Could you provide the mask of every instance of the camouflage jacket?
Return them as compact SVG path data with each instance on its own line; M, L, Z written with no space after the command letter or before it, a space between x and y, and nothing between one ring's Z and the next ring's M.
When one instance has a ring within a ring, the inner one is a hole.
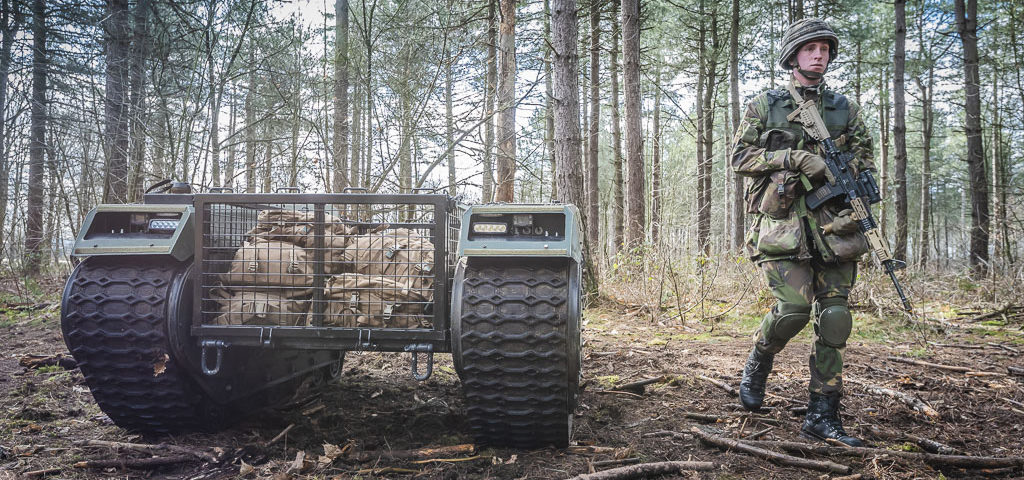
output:
M866 241L860 232L844 235L825 235L821 227L832 221L843 207L834 202L826 203L814 211L807 211L802 196L819 185L812 185L796 171L789 170L791 151L800 149L822 155L822 149L815 140L805 133L800 124L788 121L786 117L794 110L795 104L786 88L764 92L751 100L735 135L731 162L735 173L748 177L745 198L748 212L755 216L747 235L747 250L752 259L758 262L782 259L808 259L816 254L825 262L857 260L867 249ZM856 169L874 169L871 137L859 116L860 106L824 85L818 97L804 88L797 89L804 98L815 98L822 118L840 150L853 152L857 160Z

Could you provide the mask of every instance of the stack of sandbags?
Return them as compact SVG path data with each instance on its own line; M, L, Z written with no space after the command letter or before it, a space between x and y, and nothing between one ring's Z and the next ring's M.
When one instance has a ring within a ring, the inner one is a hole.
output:
M305 325L313 281L315 263L312 248L315 242L313 213L287 210L264 210L258 216L257 225L247 233L247 239L237 251L228 271L220 276L224 287L216 295L222 314L214 319L214 323L228 325L250 324L273 325ZM326 273L341 272L344 249L354 229L345 225L332 215L325 215L324 240Z

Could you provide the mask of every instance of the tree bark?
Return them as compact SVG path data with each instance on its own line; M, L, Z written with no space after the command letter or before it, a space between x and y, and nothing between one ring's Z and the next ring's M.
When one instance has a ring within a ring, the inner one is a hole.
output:
M11 53L15 37L20 29L23 19L23 15L17 3L10 0L3 0L0 15L0 26L3 30L0 51L0 112L6 112L7 98L11 61ZM7 147L8 143L7 136L7 121L0 121L0 252L4 251L6 240L4 227L7 219L8 185L10 174L10 165Z
M879 182L880 193L884 201L888 199L889 187L889 156L890 122L888 67L884 67L881 72L879 78L880 123L879 133L880 143L880 162L879 166L880 174ZM886 235L888 223L887 200L879 204L879 227L883 236Z
M735 132L739 129L740 115L739 80L738 67L739 63L738 44L740 25L740 0L732 0L730 39L729 51L730 77L730 100L732 123L731 131ZM744 178L732 172L733 188L733 196L731 200L733 222L732 227L731 246L733 250L737 251L744 245L744 192Z
M256 193L256 140L255 109L256 83L255 46L250 44L248 83L244 103L245 127L245 161L246 193Z
M610 55L611 85L611 103L613 146L613 239L613 253L617 252L624 244L624 211L625 205L622 148L622 138L619 105L618 56L620 45L620 29L618 15L621 0L612 0L612 22L613 28L612 43Z
M348 185L349 173L348 166L349 144L349 100L348 96L349 82L349 0L335 0L335 28L336 34L334 84L334 129L333 156L334 160L333 171L333 191L342 192Z
M105 128L104 137L107 160L105 176L105 187L104 203L127 203L128 175L128 147L129 143L126 100L129 78L129 13L127 0L108 0L107 17L102 21L106 37L106 86L104 106L104 120Z
M552 55L551 16L551 9L550 0L544 0L544 37L545 41L544 52L545 96L545 148L551 168L551 183L550 200L556 200L558 187L554 140L555 130L554 120L553 103ZM578 26L574 26L577 32L578 39ZM577 99L577 117L578 113L578 97ZM577 57L577 70L578 68L578 55ZM577 130L579 125L577 120Z
M500 22L498 47L500 64L497 89L498 119L498 141L496 202L513 202L516 161L515 98L516 63L515 52L515 28L516 0L500 0Z
M894 125L893 132L895 147L894 161L895 165L894 186L895 193L896 235L893 255L896 259L905 261L907 257L908 216L907 209L907 180L906 176L907 162L906 129L905 111L906 107L905 96L905 47L906 31L905 0L895 0L895 42L893 87L894 105Z
M641 128L640 69L639 57L640 53L640 7L639 0L623 0L622 4L624 89L626 108L627 184L627 204L629 223L627 234L627 243L630 248L635 248L645 242L646 214L645 179L643 152L643 140Z
M655 73L655 94L651 136L652 140L651 209L651 243L656 246L660 244L661 237L662 215L662 176L661 153L661 91L662 87L661 78L661 67L659 58L659 64Z
M487 61L485 89L485 113L486 119L484 135L483 169L482 176L482 203L490 202L493 198L493 183L494 177L493 164L494 154L495 104L497 73L497 31L496 8L497 0L488 0L487 49Z
M590 112L588 152L587 161L587 215L587 244L595 246L599 243L599 164L600 92L600 16L601 0L591 0L590 11L591 40L590 45ZM597 249L591 248L591 258ZM592 261L593 266L598 263Z
M932 109L934 86L934 61L925 49L925 40L922 32L919 39L921 59L928 63L927 68L926 78L923 82L919 77L915 78L921 98L922 148L921 179L921 188L919 204L920 210L919 224L918 263L919 268L927 268L929 260L930 241L929 236L931 213L931 162L930 155L933 132L934 114ZM924 26L922 25L919 31L923 32Z
M40 271L43 254L43 201L45 140L48 120L46 102L48 67L46 13L46 0L32 0L32 27L33 43L30 141L29 146L29 171L25 239L25 257L24 272L29 275L37 275Z
M130 105L130 163L132 172L131 176L130 197L131 201L138 201L142 198L144 187L146 132L147 119L145 104L145 76L144 71L149 49L149 26L150 0L139 0L135 6L134 19L133 45L131 51L130 74L130 83L131 87L129 99Z
M554 156L556 163L557 201L578 206L584 204L579 107L578 46L578 30L575 0L552 0L550 5L553 36L551 42L553 57L552 83L553 95L551 101L554 107L551 118L553 125Z
M455 60L450 51L446 52L445 89L445 136L447 149L448 183L448 194L454 197L457 192L456 184L457 180L455 160L454 137L453 110L453 64Z
M985 173L985 161L982 138L978 47L977 28L977 0L959 0L955 0L955 12L957 28L963 46L964 62L964 81L966 102L965 109L966 116L965 129L967 140L967 159L971 192L970 266L977 275L985 275L988 271L989 256L988 252L990 219L987 177Z

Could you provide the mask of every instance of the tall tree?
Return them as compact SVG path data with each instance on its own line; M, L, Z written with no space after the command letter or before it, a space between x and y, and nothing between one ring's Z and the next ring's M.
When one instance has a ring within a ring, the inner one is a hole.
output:
M545 151L548 156L552 173L551 180L551 193L550 198L553 200L557 198L557 188L556 159L554 153L554 133L555 129L553 107L552 108L553 96L552 61L551 57L552 53L551 20L551 9L550 0L544 0L544 34L545 44L543 48L544 54L545 98Z
M150 0L139 0L136 4L134 14L134 26L131 50L130 71L130 92L129 96L130 112L130 157L131 171L130 200L135 201L141 199L144 186L143 177L146 147L146 138L145 125L147 124L145 104L145 75L144 71L149 49L149 30Z
M24 17L17 2L12 0L3 0L0 15L0 28L2 28L2 40L0 40L0 116L5 115L7 104L7 92L11 67L11 54L16 34L20 29ZM7 219L8 187L10 172L10 162L8 148L8 134L6 117L0 123L0 256L2 256L6 242L4 226Z
M343 191L347 186L349 176L348 165L349 143L349 100L348 96L349 82L349 0L335 0L335 25L336 39L334 57L335 64L334 79L334 108L333 189L336 193Z
M553 107L552 118L554 125L554 156L556 160L557 198L560 202L580 205L584 204L579 103L579 79L578 30L575 0L552 0L550 5L552 30L551 49L554 57L552 69Z
M739 0L732 0L729 49L730 87L731 131L737 131L740 120L739 73L739 54L740 4ZM732 240L731 245L733 249L737 250L743 245L744 237L744 179L733 172L733 197L731 201L733 222L732 227Z
M895 0L895 40L894 63L893 91L894 103L894 119L893 132L895 151L894 157L895 171L894 179L896 226L894 252L894 257L905 261L907 256L908 217L907 206L907 180L906 176L907 164L906 127L905 113L906 109L905 92L905 53L906 29L905 0Z
M985 171L985 161L982 136L978 44L977 29L977 0L956 0L955 1L955 13L957 29L963 48L964 68L965 118L965 130L967 141L967 159L971 194L970 265L976 274L982 275L987 274L989 258L988 250L990 219L987 177Z
M639 0L623 0L622 4L624 89L626 109L627 181L628 199L627 203L629 223L626 243L633 249L645 241L646 215L645 180L641 123L640 70L640 9Z
M104 135L107 160L105 178L104 201L110 203L125 203L128 199L128 150L129 142L127 110L128 112L127 97L129 66L130 18L127 0L108 0L107 15L103 22L104 31L106 38L106 79L104 123L105 129Z
M48 68L49 68L47 47L46 0L32 0L32 32L33 36L31 114L29 153L29 171L25 237L25 259L24 270L26 274L33 275L40 273L43 255L43 211L44 161L48 114L46 105Z
M516 0L500 0L500 24L498 46L500 64L497 89L498 119L498 142L496 202L513 202L516 160L515 95L516 64L515 51Z
M591 32L590 47L590 116L588 137L587 174L587 204L586 213L589 244L597 245L599 237L599 169L598 162L599 156L600 100L600 18L601 0L590 0L590 28Z
M495 103L497 74L497 30L496 7L497 0L488 0L487 49L487 62L485 82L485 106L484 111L485 118L482 185L482 202L490 202L493 197L493 187L492 183L494 178L493 166L494 150Z
M625 196L624 191L621 126L619 104L619 73L618 54L620 47L620 29L618 15L621 0L612 0L612 42L610 54L611 90L611 110L613 161L613 234L613 252L617 251L624 243L625 238L624 225Z
M652 129L651 136L652 140L651 183L651 243L658 246L661 240L662 212L662 186L663 182L662 173L661 145L662 141L661 121L662 83L661 63L660 58L655 74L655 82L654 89L655 93L652 117Z

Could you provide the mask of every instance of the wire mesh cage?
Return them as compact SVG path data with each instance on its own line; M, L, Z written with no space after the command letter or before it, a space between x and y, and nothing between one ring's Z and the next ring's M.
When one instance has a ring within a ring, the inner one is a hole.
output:
M392 328L397 329L445 329L450 278L454 268L461 211L449 197L442 195L392 195L352 194L306 195L286 194L196 195L196 210L199 217L197 263L197 324L213 326Z

